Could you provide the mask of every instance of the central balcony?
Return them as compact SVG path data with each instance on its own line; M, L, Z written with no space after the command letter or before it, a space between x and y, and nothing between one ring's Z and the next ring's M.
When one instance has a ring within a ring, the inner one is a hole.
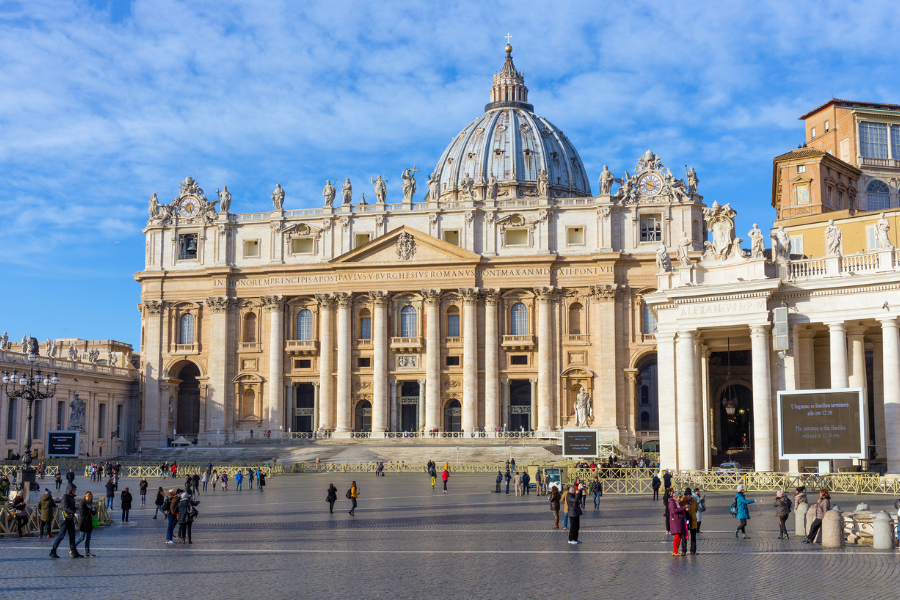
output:
M502 338L501 346L509 350L530 350L534 348L535 344L534 335L504 335Z
M392 337L390 343L391 351L403 353L413 353L421 351L423 346L423 342L422 337Z

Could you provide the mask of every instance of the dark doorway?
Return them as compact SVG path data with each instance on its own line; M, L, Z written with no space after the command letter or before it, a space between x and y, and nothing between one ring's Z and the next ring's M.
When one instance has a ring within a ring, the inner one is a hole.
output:
M461 432L461 419L462 413L460 401L453 399L445 405L444 418L444 430L450 432Z
M178 376L182 381L179 386L176 425L177 435L193 440L199 432L200 424L200 387L197 378L200 374L198 367L193 363L188 362L181 370Z
M294 432L312 432L314 425L314 413L315 393L314 386L309 383L301 383L296 387L295 406L292 427Z
M356 405L355 414L355 427L354 431L361 432L371 432L372 426L372 409L371 404L368 400L363 400Z
M531 384L529 380L510 380L510 390L508 424L508 430L513 431L518 431L523 428L526 432L531 430Z
M400 392L400 430L406 432L417 431L419 427L418 418L418 406L420 389L418 382L402 382Z

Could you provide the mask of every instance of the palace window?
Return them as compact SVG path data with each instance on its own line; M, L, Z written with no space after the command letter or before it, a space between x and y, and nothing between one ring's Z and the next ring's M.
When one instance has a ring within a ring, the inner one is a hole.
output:
M640 242L658 242L662 240L661 218L657 215L643 215L640 219Z
M297 339L300 340L308 341L313 339L313 313L307 309L302 309L297 316Z
M890 190L886 183L880 180L876 179L870 182L867 186L867 210L883 210L890 208Z
M179 260L188 260L197 259L197 234L193 233L188 234L180 234L178 238Z
M369 310L364 308L359 313L359 332L358 339L365 340L371 340L371 318Z
M455 230L445 230L443 233L443 240L448 243L458 246L460 245L460 238L459 231Z
M887 127L884 123L859 122L860 146L860 152L863 157L884 159L888 158L887 133Z
M416 308L410 305L405 305L401 311L400 334L401 337L416 337L417 333L417 313Z
M260 255L260 244L259 240L248 240L244 242L244 258L258 258Z
M447 337L460 337L460 316L458 307L452 306L447 309Z
M583 308L580 303L576 302L569 306L569 335L576 335L581 334L581 328Z
M643 303L642 333L645 335L655 335L657 332L657 320L655 315L647 303Z
M243 330L243 343L253 343L257 341L256 337L257 321L256 314L251 312L246 314L244 317Z
M528 309L522 302L512 305L510 312L510 329L511 335L528 335Z
M189 313L181 315L179 333L179 344L185 345L189 344L193 344L194 338L194 316Z

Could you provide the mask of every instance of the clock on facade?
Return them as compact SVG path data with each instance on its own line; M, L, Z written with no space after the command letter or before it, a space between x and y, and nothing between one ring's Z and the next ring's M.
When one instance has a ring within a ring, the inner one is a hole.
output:
M655 196L662 190L662 179L657 175L652 173L643 176L639 183L639 188L642 194L646 196Z

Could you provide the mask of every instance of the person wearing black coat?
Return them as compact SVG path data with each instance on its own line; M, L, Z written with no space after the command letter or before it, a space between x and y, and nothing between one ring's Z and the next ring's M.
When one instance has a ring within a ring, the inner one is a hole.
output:
M114 496L115 496L116 486L112 479L110 478L105 485L106 493L106 509L112 510L113 506Z
M327 491L326 502L328 502L329 506L330 513L333 514L333 507L337 499L337 488L333 484L329 484L329 487Z
M120 498L121 505L122 511L122 522L129 522L129 513L133 499L128 487L125 487L122 492Z
M76 512L76 529L80 533L75 542L76 548L83 540L85 543L85 557L96 557L91 552L90 548L91 536L93 529L93 518L96 513L96 509L91 492L87 492L85 495Z
M569 529L569 538L568 543L573 544L579 544L578 536L580 525L580 517L583 513L582 508L583 489L584 485L572 485L569 489L566 499L568 507Z

